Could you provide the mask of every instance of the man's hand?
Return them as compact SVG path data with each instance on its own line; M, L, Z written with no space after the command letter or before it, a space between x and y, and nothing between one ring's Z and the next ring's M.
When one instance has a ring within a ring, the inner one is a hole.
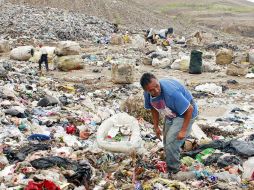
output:
M183 140L184 139L186 135L186 131L182 131L182 130L178 133L177 138L177 140Z
M186 136L186 135L190 121L192 117L192 114L194 109L192 105L189 105L189 106L185 113L184 114L184 120L182 128L178 134L176 139L179 140L183 140Z
M161 130L157 127L156 129L155 127L155 131L157 138L161 141L162 141L161 136Z

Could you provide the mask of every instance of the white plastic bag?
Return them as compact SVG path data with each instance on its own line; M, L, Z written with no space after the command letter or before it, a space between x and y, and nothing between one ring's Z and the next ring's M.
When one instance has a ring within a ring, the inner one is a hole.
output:
M199 140L203 140L201 139L206 140L210 140L207 136L195 122L192 126L191 136L192 136L198 139Z
M254 157L250 157L248 160L243 163L243 169L244 169L242 177L244 179L251 179L254 174Z
M116 152L130 153L133 152L137 151L142 145L142 140L140 136L140 132L139 125L138 121L133 117L129 115L126 113L120 113L111 117L103 122L98 129L97 134L97 142L99 147L109 151ZM129 141L111 142L107 141L106 138L111 128L116 127L114 126L119 126L119 129L126 127L126 126L130 128L131 134L130 139Z
M143 37L139 35L135 35L131 41L132 41L132 44L133 48L140 49L144 48L146 46L146 42L144 38Z
M170 66L171 64L171 60L167 58L164 58L160 60L156 58L155 57L152 61L152 66L159 68L165 68Z
M176 59L171 66L171 69L176 70L180 70L185 72L189 70L190 58L190 57L181 52L179 53L180 59Z
M215 85L217 84L211 83L207 83L205 84L201 84L203 85L196 86L195 90L198 91L204 92L208 92L212 94L217 95L222 94L222 87L220 86Z
M15 60L22 61L28 61L32 56L31 51L35 51L34 50L33 46L21 46L19 47L18 47L12 50L10 54L10 58Z

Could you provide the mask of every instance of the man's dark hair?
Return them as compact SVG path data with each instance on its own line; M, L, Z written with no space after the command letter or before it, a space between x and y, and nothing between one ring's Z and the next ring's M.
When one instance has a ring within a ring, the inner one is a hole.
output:
M151 81L151 79L156 79L156 78L153 74L149 73L144 73L141 78L140 81L140 85L142 86L143 90L147 84L148 85Z

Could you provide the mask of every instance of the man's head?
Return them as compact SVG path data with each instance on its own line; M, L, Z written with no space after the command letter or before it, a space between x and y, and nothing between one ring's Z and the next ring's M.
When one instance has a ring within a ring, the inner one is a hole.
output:
M160 95L161 91L160 84L156 77L152 74L150 73L144 73L141 78L140 81L140 83L143 89L147 92L152 96L156 97Z

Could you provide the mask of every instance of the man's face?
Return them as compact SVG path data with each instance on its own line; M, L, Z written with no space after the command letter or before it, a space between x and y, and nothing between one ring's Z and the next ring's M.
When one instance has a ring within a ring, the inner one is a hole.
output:
M151 96L156 97L160 95L161 91L160 84L158 80L153 78L152 78L149 84L145 86L145 89L144 90L148 92Z

